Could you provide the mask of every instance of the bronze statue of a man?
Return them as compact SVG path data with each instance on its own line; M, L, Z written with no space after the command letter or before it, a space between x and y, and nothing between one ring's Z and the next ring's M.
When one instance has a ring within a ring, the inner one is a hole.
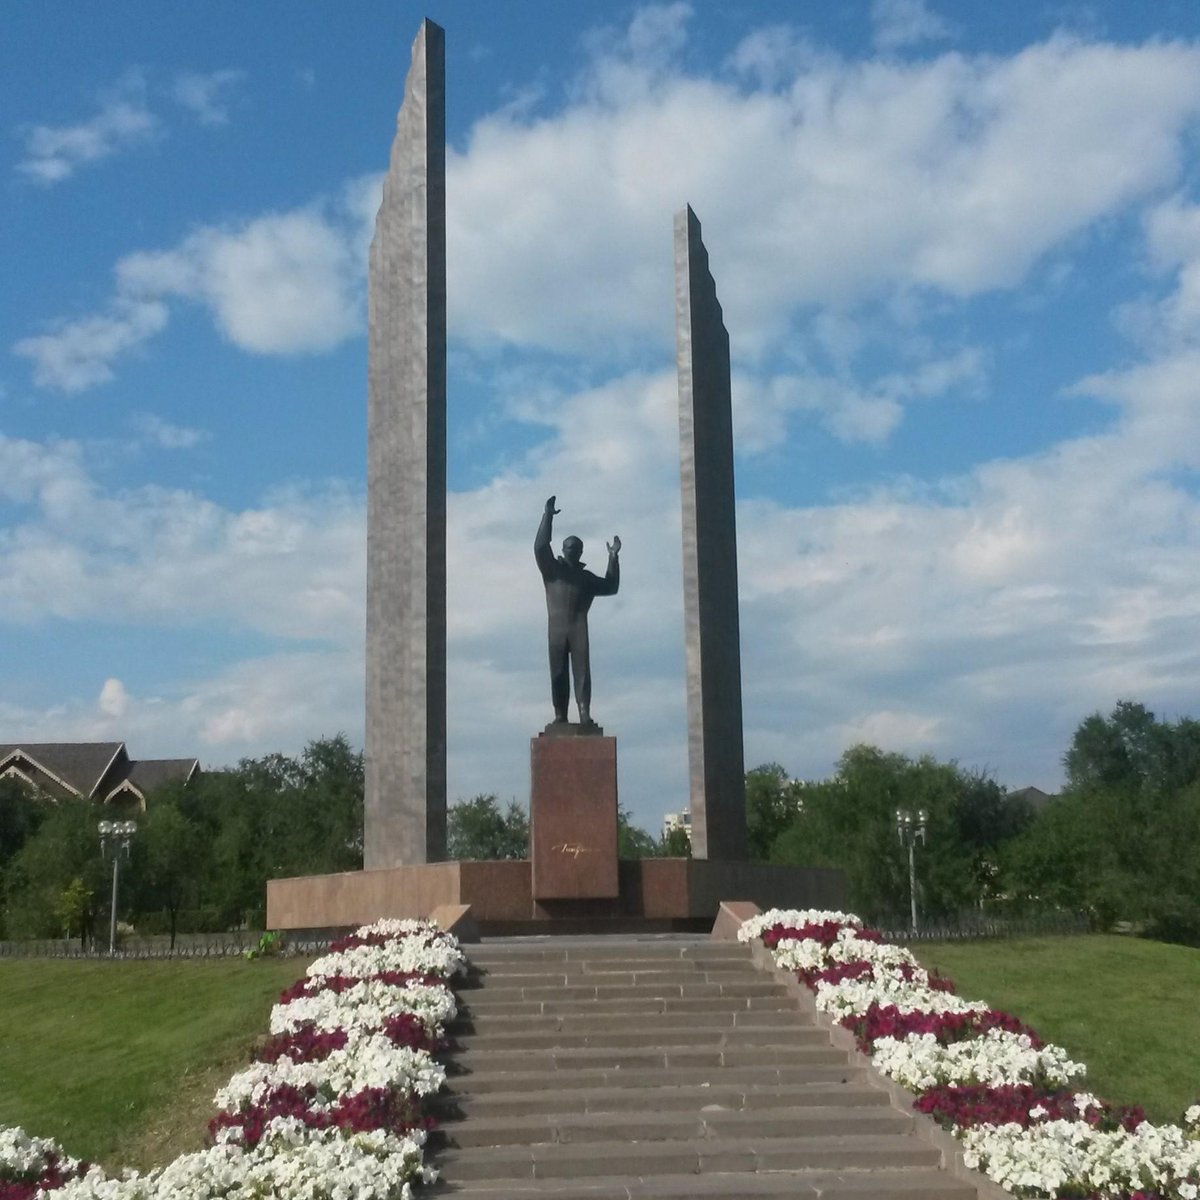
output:
M555 508L556 496L547 499L534 544L534 555L545 585L549 634L548 643L554 723L565 723L568 719L568 659L574 680L574 691L581 725L593 725L590 713L591 688L588 631L588 611L595 596L616 594L619 587L619 551L622 543L616 535L608 546L608 564L604 579L585 569L581 560L583 541L574 535L562 541L562 555L555 558L550 545L553 518L560 510Z

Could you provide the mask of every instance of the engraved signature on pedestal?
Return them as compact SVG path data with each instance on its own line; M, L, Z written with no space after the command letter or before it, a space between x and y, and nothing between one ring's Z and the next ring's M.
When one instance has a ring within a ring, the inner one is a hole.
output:
M599 853L597 849L585 846L584 844L577 842L566 842L552 846L552 850L566 855L570 855L577 859L583 854L592 853Z

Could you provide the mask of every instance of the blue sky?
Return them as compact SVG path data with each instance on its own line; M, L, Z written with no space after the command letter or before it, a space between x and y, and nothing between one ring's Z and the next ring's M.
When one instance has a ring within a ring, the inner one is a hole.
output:
M747 763L779 760L795 777L822 778L856 740L987 769L1007 786L1060 786L1062 753L1082 716L1134 697L1167 717L1199 713L1200 580L1197 413L1200 408L1200 12L1193 4L923 3L913 0L778 4L461 3L206 6L30 4L8 7L0 50L4 295L0 310L0 719L5 740L126 739L134 757L194 754L214 767L342 731L361 744L365 549L365 255L414 32L425 14L446 27L448 96L450 794L527 797L528 739L548 718L544 607L529 545L546 495L560 496L559 535L579 532L594 563L614 531L623 537L623 592L593 609L594 714L619 739L621 799L649 829L687 798L671 236L673 212L689 201L700 216L733 346Z

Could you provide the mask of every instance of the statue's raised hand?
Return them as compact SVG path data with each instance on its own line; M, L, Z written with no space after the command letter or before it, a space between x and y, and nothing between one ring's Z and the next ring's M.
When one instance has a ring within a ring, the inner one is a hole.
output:
M551 515L557 515L560 511L555 506L556 500L556 496L552 496L546 501L545 508L546 512Z
M618 554L621 548L621 542L619 536L615 535L614 536L612 543L607 544L607 550L610 555L614 556Z

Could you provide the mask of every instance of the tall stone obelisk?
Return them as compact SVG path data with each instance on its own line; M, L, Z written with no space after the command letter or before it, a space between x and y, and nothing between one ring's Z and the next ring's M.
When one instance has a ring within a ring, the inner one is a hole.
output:
M367 629L364 866L368 869L437 861L446 855L446 344L444 31L425 19L415 40L369 258Z
M689 206L675 215L674 231L677 352L683 527L684 599L692 853L698 859L741 859L746 857L746 830L735 505L729 340L697 217Z

